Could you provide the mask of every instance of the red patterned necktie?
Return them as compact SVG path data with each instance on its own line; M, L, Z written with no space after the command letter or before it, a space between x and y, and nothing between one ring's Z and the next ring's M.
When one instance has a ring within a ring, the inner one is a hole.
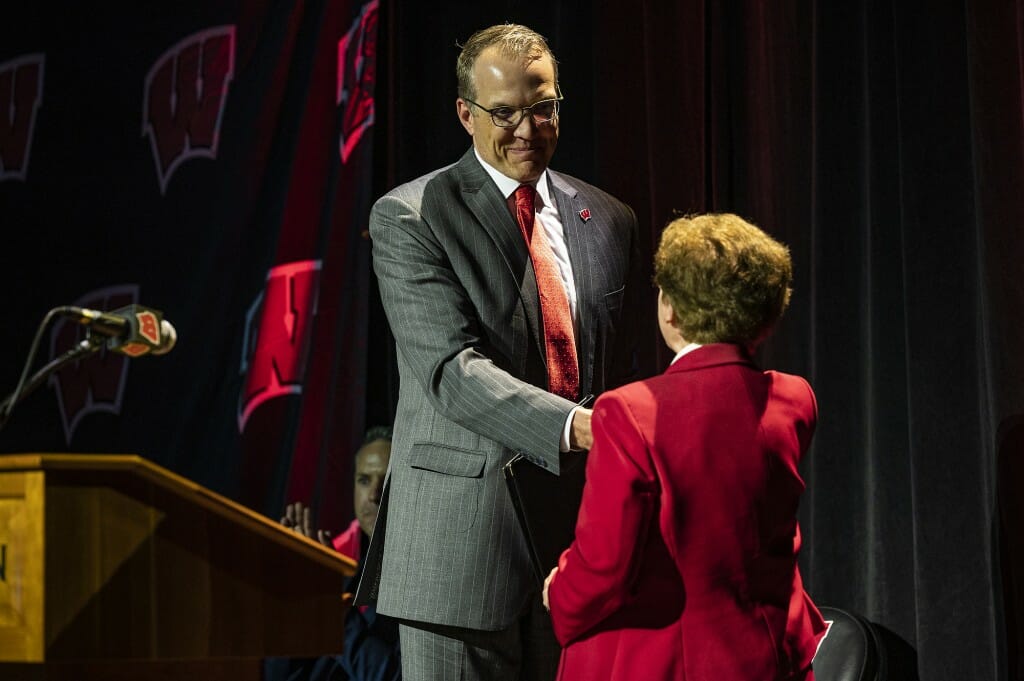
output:
M578 362L569 303L554 255L549 245L542 224L535 229L535 202L536 190L530 185L520 185L515 192L515 216L528 246L536 278L544 333L549 391L571 400L576 400L579 386Z

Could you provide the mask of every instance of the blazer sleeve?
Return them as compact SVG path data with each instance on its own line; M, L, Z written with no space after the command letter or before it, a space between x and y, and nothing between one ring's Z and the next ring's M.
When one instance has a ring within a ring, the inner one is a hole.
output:
M377 201L370 214L370 232L373 242L373 261L385 310L401 356L433 408L452 422L512 449L519 450L543 460L550 471L559 472L559 441L573 403L520 379L495 364L482 350L484 343L473 300L453 268L442 244L417 208L402 197L391 193Z
M626 603L641 566L641 558L651 524L655 522L659 487L644 437L625 402L614 392L603 395L598 401L593 418L594 444L589 454L586 471L586 483L577 522L575 540L559 559L559 571L549 587L549 601L556 638L564 646L579 638Z

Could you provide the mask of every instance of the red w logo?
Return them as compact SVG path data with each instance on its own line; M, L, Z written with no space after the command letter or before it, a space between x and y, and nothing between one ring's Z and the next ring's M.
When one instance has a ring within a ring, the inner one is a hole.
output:
M243 351L242 373L249 372L239 401L238 418L239 433L244 432L247 421L258 406L278 396L301 393L307 364L314 317L316 313L321 261L307 260L276 266L269 271L265 290L250 309ZM251 333L257 315L259 319L258 333L252 338Z
M49 378L49 384L55 389L62 418L67 443L70 444L75 429L85 415L96 412L120 413L124 388L126 382L128 357L107 351L105 347L95 353L66 366ZM101 310L111 310L138 302L138 285L122 285L93 291L80 298L73 305ZM85 337L85 327L67 320L60 320L55 325L51 335L50 359L53 359L76 346Z
M0 181L11 179L24 181L26 177L37 111L40 105L43 90L45 58L43 54L31 54L0 64Z
M143 135L149 135L162 194L166 193L167 184L178 166L187 160L198 157L216 159L221 121L226 104L228 88L234 74L235 46L235 25L227 25L200 31L189 36L161 55L146 76L143 106Z
M342 109L342 119L339 146L342 162L345 163L366 130L374 124L375 110L374 93L376 74L378 0L373 0L364 6L347 33L338 43L337 67L338 71L337 92L337 103Z

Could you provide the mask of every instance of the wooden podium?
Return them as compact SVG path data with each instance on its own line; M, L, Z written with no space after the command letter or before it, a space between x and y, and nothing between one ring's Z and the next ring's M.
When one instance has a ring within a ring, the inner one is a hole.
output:
M260 679L264 656L313 656L341 652L347 602L342 599L344 579L354 573L354 562L228 499L135 455L16 454L0 456L0 679L14 681L44 679Z

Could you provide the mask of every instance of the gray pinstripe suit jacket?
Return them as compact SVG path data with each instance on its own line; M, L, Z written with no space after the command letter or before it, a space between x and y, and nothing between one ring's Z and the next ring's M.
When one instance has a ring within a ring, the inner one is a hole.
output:
M396 188L374 204L370 220L374 268L378 278L384 307L396 340L400 384L388 487L366 560L359 602L377 597L378 611L394 617L485 630L501 629L511 624L536 590L525 545L500 470L517 450L557 474L560 466L559 441L572 402L547 392L537 288L526 244L499 191L470 149L459 162ZM621 328L621 311L637 287L637 223L631 208L580 180L547 171L563 227L576 282L581 393L599 393L631 377L631 334ZM578 213L589 208L591 218L585 222Z

